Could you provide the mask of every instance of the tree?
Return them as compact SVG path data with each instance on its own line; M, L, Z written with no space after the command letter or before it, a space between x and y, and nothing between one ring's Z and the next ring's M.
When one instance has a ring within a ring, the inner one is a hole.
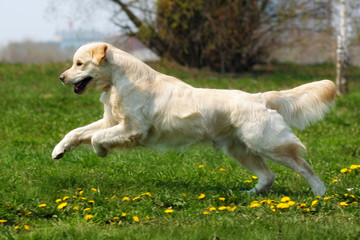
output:
M313 25L321 29L327 19L322 18L329 8L327 4L330 0L318 0L314 1L306 0L218 0L209 1L205 0L157 0L154 6L155 11L149 10L149 1L136 0L125 2L121 0L109 0L121 9L120 13L125 13L129 21L118 20L115 15L113 22L129 35L135 36L161 56L165 56L190 67L209 67L214 70L223 72L227 71L238 72L249 70L256 64L264 60L272 48L277 46L286 36L287 32L295 28L303 29Z

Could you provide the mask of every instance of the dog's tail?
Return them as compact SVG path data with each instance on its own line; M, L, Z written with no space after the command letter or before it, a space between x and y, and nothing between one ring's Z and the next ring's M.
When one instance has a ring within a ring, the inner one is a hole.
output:
M281 91L274 91L266 92L262 94L266 101L266 106L271 109L275 110L282 115L285 121L290 125L301 130L313 123L323 118L325 114L333 104L335 96L335 84L329 80L323 80L302 85L293 89Z

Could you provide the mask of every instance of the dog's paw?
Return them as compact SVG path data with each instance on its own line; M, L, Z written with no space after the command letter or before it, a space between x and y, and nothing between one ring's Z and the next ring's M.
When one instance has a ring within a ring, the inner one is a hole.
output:
M108 152L106 148L105 149L102 145L94 143L92 144L95 152L99 157L106 157Z
M52 159L59 159L63 157L66 151L66 149L60 144L58 144L54 149L52 153Z

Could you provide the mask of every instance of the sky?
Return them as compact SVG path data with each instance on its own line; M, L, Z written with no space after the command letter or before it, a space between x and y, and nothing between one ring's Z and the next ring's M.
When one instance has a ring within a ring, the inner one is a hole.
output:
M68 29L70 22L74 29L82 29L97 30L107 34L107 33L116 31L116 27L110 22L111 12L109 12L109 4L106 8L101 6L96 6L80 9L80 4L77 2L89 3L91 0L12 0L10 1L3 1L0 4L0 45L13 41L31 40L36 41L50 41L54 40L56 32Z

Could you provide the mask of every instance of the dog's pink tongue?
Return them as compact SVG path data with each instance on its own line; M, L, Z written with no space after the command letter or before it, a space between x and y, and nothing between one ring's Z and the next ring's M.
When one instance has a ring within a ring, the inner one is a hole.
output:
M77 89L81 84L81 82L80 82L74 86L74 91L78 90Z

